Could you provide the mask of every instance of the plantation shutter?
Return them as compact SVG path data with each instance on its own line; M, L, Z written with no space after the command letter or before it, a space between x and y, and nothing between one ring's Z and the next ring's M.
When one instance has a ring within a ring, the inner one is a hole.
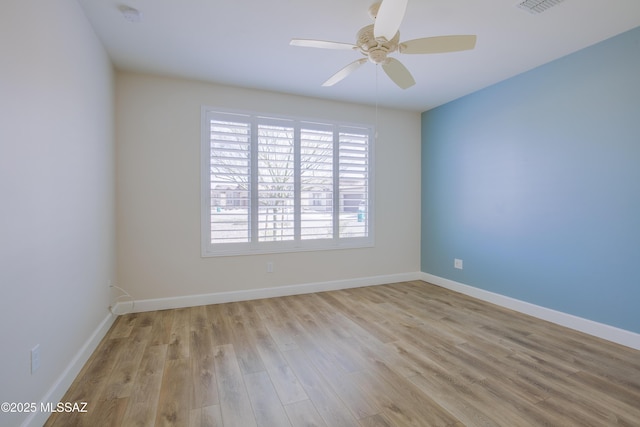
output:
M202 256L209 256L327 249L369 246L373 245L371 201L371 128L265 116L248 113L222 112L203 109L202 174Z

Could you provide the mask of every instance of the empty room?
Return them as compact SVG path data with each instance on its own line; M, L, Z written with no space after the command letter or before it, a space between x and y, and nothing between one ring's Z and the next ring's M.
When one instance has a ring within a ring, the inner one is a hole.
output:
M0 427L133 426L640 426L640 104L640 4L635 0L366 0L313 2L240 0L5 0L0 18L0 239L0 321L3 341L0 353Z

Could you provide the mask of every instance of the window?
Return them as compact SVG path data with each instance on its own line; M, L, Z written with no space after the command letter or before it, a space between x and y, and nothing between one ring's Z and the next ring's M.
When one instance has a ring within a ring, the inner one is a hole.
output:
M371 127L317 122L289 118L269 117L248 113L221 112L203 107L202 164L202 256L213 256L373 246L372 193L373 195Z

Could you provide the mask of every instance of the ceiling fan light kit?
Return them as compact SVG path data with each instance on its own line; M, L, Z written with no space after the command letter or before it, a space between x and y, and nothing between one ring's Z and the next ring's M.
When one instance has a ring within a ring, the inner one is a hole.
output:
M356 38L356 44L320 40L304 39L292 39L290 44L294 46L346 50L357 50L366 57L349 64L324 82L322 86L332 86L347 77L367 61L382 66L384 71L400 88L405 89L414 85L415 81L410 73L402 63L389 55L395 52L403 54L428 54L453 52L474 49L476 42L476 35L455 35L421 38L400 43L399 27L406 11L408 0L386 0L373 4L369 9L369 13L375 23L364 27L358 31Z

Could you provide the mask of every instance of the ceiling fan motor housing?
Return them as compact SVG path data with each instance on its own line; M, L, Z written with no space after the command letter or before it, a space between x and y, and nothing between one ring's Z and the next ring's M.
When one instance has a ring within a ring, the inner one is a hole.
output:
M383 38L376 39L374 36L374 25L369 25L364 27L358 32L356 44L363 55L367 56L372 63L379 64L384 63L387 58L387 55L397 50L400 36L399 32L396 32L395 36L389 41Z

